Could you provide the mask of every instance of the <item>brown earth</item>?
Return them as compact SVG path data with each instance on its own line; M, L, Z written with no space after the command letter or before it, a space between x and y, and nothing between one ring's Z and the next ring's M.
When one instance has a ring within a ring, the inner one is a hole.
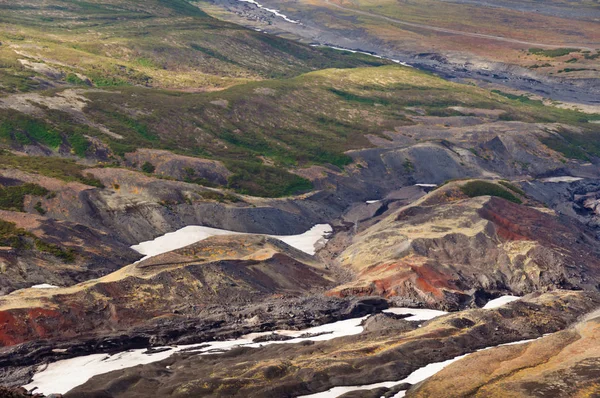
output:
M140 168L147 162L151 164L155 167L155 173L159 175L171 177L180 180L189 180L200 179L209 183L220 185L227 185L227 179L232 173L219 161L202 159L186 156L176 155L168 151L147 149L139 149L135 152L126 154L125 156L126 164L132 166Z
M406 397L433 397L437 396L456 397L493 397L497 396L512 397L576 397L580 398L598 396L600 392L600 344L600 319L597 312L569 328L526 344L500 347L475 353L450 365L435 375L409 390Z

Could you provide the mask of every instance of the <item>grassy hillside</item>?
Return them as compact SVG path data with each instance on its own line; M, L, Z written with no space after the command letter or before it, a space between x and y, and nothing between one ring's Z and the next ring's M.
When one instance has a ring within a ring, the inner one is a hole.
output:
M449 82L421 72L400 66L387 66L378 68L330 69L309 73L292 78L249 83L216 92L200 93L186 93L127 86L83 93L88 100L84 113L89 123L85 124L67 112L47 110L45 118L12 110L1 111L0 142L16 148L38 142L58 153L94 157L99 144L93 144L87 137L95 137L111 154L112 162L119 164L123 155L139 148L167 149L177 153L224 161L234 175L230 180L231 186L241 192L265 196L280 196L311 188L307 182L288 172L290 168L327 163L342 167L351 161L344 151L372 146L367 135L383 136L383 132L414 123L408 118L418 111L433 116L452 116L458 114L452 106L506 110L501 119L546 123L559 122L580 127L585 135L571 133L568 129L564 130L564 139L546 143L569 156L575 149L583 154L598 155L598 125L587 122L600 117L547 106L539 102ZM113 138L96 127L102 126L121 135ZM49 98L59 98L60 92L47 92Z
M362 55L346 56L332 50L317 49L270 36L211 18L196 7L183 0L113 1L50 0L42 2L31 0L20 0L13 2L0 2L0 93L46 88L57 83L103 87L137 85L196 91L218 89L244 81L295 76L308 71L330 67L344 67L378 65L385 63Z
M124 155L139 148L166 149L180 154L220 160L233 172L227 185L238 192L263 196L282 196L309 190L312 183L290 172L294 168L326 163L342 168L352 160L343 152L371 146L368 135L385 137L384 133L412 123L411 115L449 116L458 115L453 106L505 110L502 119L530 122L559 122L578 127L583 134L569 131L544 143L574 158L585 159L600 154L600 125L588 122L600 117L556 108L529 99L448 82L428 74L365 55L306 46L215 20L183 0L121 1L22 1L0 4L0 145L19 151L72 158L51 168L52 172L93 185L97 183L82 174L73 159L87 158L122 167ZM7 165L46 173L42 158L12 157ZM154 165L148 163L144 171L151 173Z

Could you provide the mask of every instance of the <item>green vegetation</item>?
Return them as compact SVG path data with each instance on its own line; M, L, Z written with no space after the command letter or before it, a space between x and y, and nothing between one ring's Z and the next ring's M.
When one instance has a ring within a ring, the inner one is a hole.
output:
M512 100L518 101L524 104L537 105L543 105L542 101L530 99L528 96L524 95L517 95L503 92L499 90L492 90L493 93L500 95Z
M41 215L45 215L46 214L46 210L42 207L42 205L41 201L39 201L34 205L34 209Z
M50 254L60 259L61 259L65 262L70 263L74 261L76 256L76 252L70 248L63 248L57 245L44 241L40 239L35 239L34 242L35 248L39 251Z
M545 63L540 65L536 64L535 64L529 67L530 69L534 69L546 67L552 67L552 65L548 63Z
M29 183L17 186L0 187L0 209L24 212L24 199L26 195L37 196L44 196L48 194L48 190L36 184Z
M255 163L245 162L228 162L227 167L235 173L229 178L229 187L243 194L267 197L279 197L292 195L297 193L310 191L313 187L312 183L306 179L283 170Z
M584 68L565 68L563 69L558 71L557 73L565 73L581 71L591 70L592 69Z
M0 219L0 246L8 246L18 250L35 250L52 255L68 263L75 261L76 257L76 251L70 248L63 248L60 246L43 240L21 228L18 228L15 223L5 221Z
M3 26L0 39L3 44L0 50L0 93L34 90L38 83L30 78L37 74L22 65L17 59L30 58L34 62L50 60L47 64L63 73L66 82L76 85L86 84L84 76L95 86L106 88L136 85L174 89L205 88L223 88L238 83L269 78L288 78L314 70L332 67L347 67L382 65L391 63L360 54L345 54L336 50L312 47L247 29L210 17L186 0L164 0L93 2L50 0L40 3L34 0L20 0L18 5L0 3L0 22ZM10 45L34 42L38 45L35 55L17 55Z
M223 161L232 173L227 186L241 193L264 196L284 196L311 190L311 182L290 172L295 168L329 164L342 168L353 161L346 151L372 146L368 136L386 137L383 133L412 123L410 109L420 108L429 116L460 116L451 106L505 110L501 119L574 125L593 141L585 146L566 133L549 144L589 158L593 154L596 137L589 122L599 117L548 106L531 98L449 83L433 76L366 55L309 46L256 32L209 17L197 7L185 0L164 0L100 2L20 0L18 5L0 4L0 21L6 28L0 34L0 95L36 90L38 73L24 67L20 60L43 65L58 72L57 82L80 86L92 84L103 89L82 93L89 100L83 109L86 120L75 114L39 107L46 115L38 116L0 109L0 145L20 150L26 145L43 145L56 154L105 159L117 166L125 153L141 148L165 149L180 154ZM3 151L0 155L0 167L13 167L47 176L99 186L100 181L84 173L85 167L73 161L55 158L19 157ZM571 49L548 50L531 49L531 53L555 58L578 50ZM188 169L182 180L202 185L212 185ZM38 92L47 99L58 99L61 88ZM149 163L141 166L145 173L155 173L155 166ZM119 138L95 126L102 126L124 138ZM409 161L404 166L408 173L415 169ZM27 49L31 42L38 44L35 52Z
M560 123L577 126L584 130L584 135L595 132L596 127L588 125L589 121L600 120L600 114L591 114L573 110L544 105L542 101L532 99L524 95L516 95L495 90L491 90L494 93L511 100L509 107L500 107L507 112L499 117L503 120L517 120L529 122L546 123ZM589 139L597 139L592 134Z
M526 194L522 189L511 183L507 181L501 180L497 182L503 186L518 194L522 196L526 196Z
M547 137L539 139L543 143L554 150L561 153L567 158L576 159L584 161L589 161L591 156L600 157L600 129L592 130L584 134L576 133L562 127L557 133L552 133Z
M103 184L91 174L83 174L84 166L79 165L71 160L52 157L22 156L17 156L5 151L0 150L0 168L16 168L27 172L40 174L49 177L55 178L69 182L72 181L80 182L87 185L98 187L103 187Z
M15 223L5 221L0 218L0 246L7 246L15 248L19 248L24 246L20 238L31 235L24 230L16 227Z
M17 111L12 110L0 109L0 143L2 142L16 146L20 146L37 144L41 144L53 150L57 150L62 146L70 146L74 154L82 157L86 156L90 143L86 136L99 135L99 132L88 126L80 123L64 112L53 110L46 110L48 116L43 119L27 115Z
M85 83L84 81L75 74L74 73L70 73L66 76L65 81L68 83L75 85L81 85Z
M528 53L535 55L539 55L547 57L554 58L564 56L576 52L580 52L580 49L572 48L547 49L535 48L530 48Z
M521 204L522 202L520 199L502 187L494 183L485 181L470 181L461 186L461 191L466 195L470 197L489 196L494 196L502 198L510 201L514 203Z
M90 144L86 136L95 137L112 150L116 158L139 148L166 149L178 154L221 160L234 174L227 185L241 193L264 196L293 194L310 189L311 183L286 170L296 167L327 164L343 167L352 161L345 151L372 146L367 135L382 136L382 131L392 131L399 126L412 124L405 114L415 107L423 109L430 115L447 116L459 115L452 106L505 110L500 119L530 122L559 123L576 126L583 131L582 136L590 138L587 148L595 145L594 125L587 121L600 119L600 115L592 115L545 105L526 96L482 90L476 87L454 84L424 73L397 66L385 66L376 68L330 69L311 73L288 79L248 83L217 92L191 93L150 90L138 87L123 87L116 91L91 92L86 94L90 101L84 111L90 120L122 135L123 139L115 138L74 120L64 113L48 111L48 120L39 120L31 116L22 116L27 123L44 126L45 130L60 132L64 145L70 145L72 153L82 156L89 156ZM192 173L184 176L183 180L203 185L211 185ZM76 179L81 181L81 167L71 162L79 175ZM9 144L18 145L11 132ZM39 163L38 172L48 175ZM21 129L26 136L32 135L25 129ZM38 162L34 158L22 162Z
M141 166L141 170L146 173L152 174L155 170L155 166L151 163L147 161Z
M23 114L16 112L11 112L9 116L5 110L5 116L0 124L0 139L7 141L15 141L22 145L29 145L38 142L53 149L58 148L62 142L61 134L55 130L45 122L32 118L28 117Z

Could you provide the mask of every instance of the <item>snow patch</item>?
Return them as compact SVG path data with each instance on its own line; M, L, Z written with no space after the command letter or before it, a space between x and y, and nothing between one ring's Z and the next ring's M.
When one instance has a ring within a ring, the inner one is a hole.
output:
M416 186L421 187L430 188L434 188L438 186L437 184L432 184L422 183L418 183L420 184L415 184Z
M38 289L51 289L60 288L57 286L45 283L44 284L40 284L32 286L31 287L31 288Z
M517 296L507 295L489 301L484 307L481 308L486 309L492 309L497 308L509 303L520 299L521 298Z
M579 177L565 176L560 176L558 177L553 177L541 179L542 182L549 183L569 183L579 181L583 179L584 178Z
M212 236L223 235L239 235L244 233L202 226L188 226L174 232L168 233L150 241L146 241L130 247L134 250L146 256L138 261L141 261L151 257L184 247L208 238ZM269 236L280 240L291 246L308 254L315 255L316 247L327 242L326 236L332 232L332 227L328 224L317 224L303 234L286 236L270 235Z
M313 44L310 46L317 47L327 47L336 50L340 51L344 51L352 53L357 53L371 56L377 58L382 59L386 59L398 64L408 67L413 68L411 65L406 63L399 60L389 58L382 56L369 52L349 49L340 47L323 44ZM243 0L238 0L241 1Z

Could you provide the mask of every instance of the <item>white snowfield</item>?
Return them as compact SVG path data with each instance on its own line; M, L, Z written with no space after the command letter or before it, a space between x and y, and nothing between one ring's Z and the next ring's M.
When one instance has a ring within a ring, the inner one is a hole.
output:
M168 351L144 355L145 349L130 350L113 355L105 354L95 354L68 359L52 363L34 375L32 382L24 387L29 390L37 387L36 392L48 395L52 393L63 394L84 383L93 376L131 367L163 360L176 353L185 350L191 350L201 355L216 354L241 346L257 348L266 345L296 343L307 341L322 341L340 337L358 334L363 331L362 321L368 317L348 319L298 331L284 330L269 332L253 333L234 340L208 342L199 344L169 347ZM421 319L430 319L435 317L431 310L400 308L394 308L393 311L404 314L409 313ZM294 339L282 341L270 341L259 343L253 343L254 338L267 335L272 333L294 337ZM312 337L299 337L306 334L320 334ZM441 310L436 313L445 314Z
M520 299L520 297L516 296L508 295L506 295L489 301L484 307L481 308L486 309L492 309L497 308L509 303Z
M410 314L411 315L403 320L414 321L424 321L428 320L447 314L447 312L443 311L428 309L401 308L400 308L390 308L382 312L395 314L400 315Z
M150 241L140 242L142 243L130 247L145 256L139 262L148 258L187 246L213 236L219 235L244 234L239 232L201 226L187 226L174 232L168 233ZM332 227L328 224L318 224L302 234L285 236L273 235L268 235L286 243L291 246L308 254L314 255L317 246L326 243L327 237L332 231Z

